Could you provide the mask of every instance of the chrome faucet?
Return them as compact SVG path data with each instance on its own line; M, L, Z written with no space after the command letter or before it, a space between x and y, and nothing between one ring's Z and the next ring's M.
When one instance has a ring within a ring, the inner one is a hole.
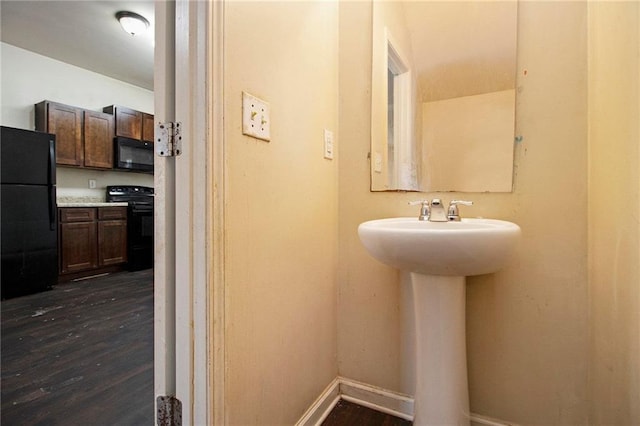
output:
M468 206L474 203L470 201L458 200L452 200L449 204L446 215L441 199L435 198L429 202L428 200L420 200L409 202L408 205L421 205L420 215L417 220L424 221L439 222L460 221L458 205L466 205Z
M431 202L430 206L431 208L431 213L428 221L435 222L447 222L448 220L446 215L444 207L441 200L435 197Z
M430 212L429 205L429 201L427 200L417 200L419 201L414 201L407 203L410 205L416 205L421 204L421 208L420 213L418 220L422 221L426 221L429 220Z
M449 221L460 221L461 219L459 213L458 205L463 205L468 206L473 205L473 201L457 200L451 200L448 209L447 217Z

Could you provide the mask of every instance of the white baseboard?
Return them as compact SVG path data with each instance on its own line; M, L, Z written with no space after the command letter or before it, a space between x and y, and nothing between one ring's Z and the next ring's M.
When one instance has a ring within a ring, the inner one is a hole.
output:
M397 417L412 421L413 419L413 410L414 402L413 398L407 395L391 391L346 378L338 377L340 388L340 395L342 399L382 412L393 415Z
M490 417L477 414L471 413L470 418L471 422L471 426L520 426L517 424L512 422L508 422Z
M339 382L339 376L330 383L296 424L296 426L320 426L340 399Z
M326 388L296 424L296 426L320 426L332 410L341 399L404 419L413 421L414 400L411 396L387 390L367 384L338 376ZM471 426L518 426L517 424L471 413L470 418Z
M342 399L379 411L409 420L413 420L413 399L408 396L345 378L337 377L326 388L296 424L296 426L320 426L338 402Z

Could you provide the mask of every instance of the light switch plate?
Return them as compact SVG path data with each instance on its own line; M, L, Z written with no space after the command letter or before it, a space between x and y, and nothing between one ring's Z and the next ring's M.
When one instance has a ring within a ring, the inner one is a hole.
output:
M242 92L242 130L243 134L266 141L270 141L270 111L269 104L265 101L254 96L246 92Z
M329 130L324 129L324 158L332 160L334 156L334 150L333 133Z
M382 156L379 152L375 152L374 155L374 171L377 173L382 173Z

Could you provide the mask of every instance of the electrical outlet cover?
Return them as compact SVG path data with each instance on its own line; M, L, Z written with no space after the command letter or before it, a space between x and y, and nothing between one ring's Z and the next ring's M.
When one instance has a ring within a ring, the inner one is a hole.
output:
M265 101L254 96L246 92L242 92L243 101L242 116L242 130L243 134L266 141L270 141L270 111L269 104Z

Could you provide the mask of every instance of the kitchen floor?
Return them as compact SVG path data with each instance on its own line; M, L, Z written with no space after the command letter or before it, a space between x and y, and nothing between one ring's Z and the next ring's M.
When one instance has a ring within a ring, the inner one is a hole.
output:
M153 269L130 273L126 272L59 285L50 291L3 301L0 305L1 331L1 403L0 424L5 425L132 425L151 424L154 417L153 360Z
M2 301L0 305L1 342L0 425L48 425L135 426L154 423L153 354L153 269L143 271L118 273L86 280L58 285L50 291ZM374 426L404 426L412 423L401 419L341 400L324 422L323 426L361 425Z

